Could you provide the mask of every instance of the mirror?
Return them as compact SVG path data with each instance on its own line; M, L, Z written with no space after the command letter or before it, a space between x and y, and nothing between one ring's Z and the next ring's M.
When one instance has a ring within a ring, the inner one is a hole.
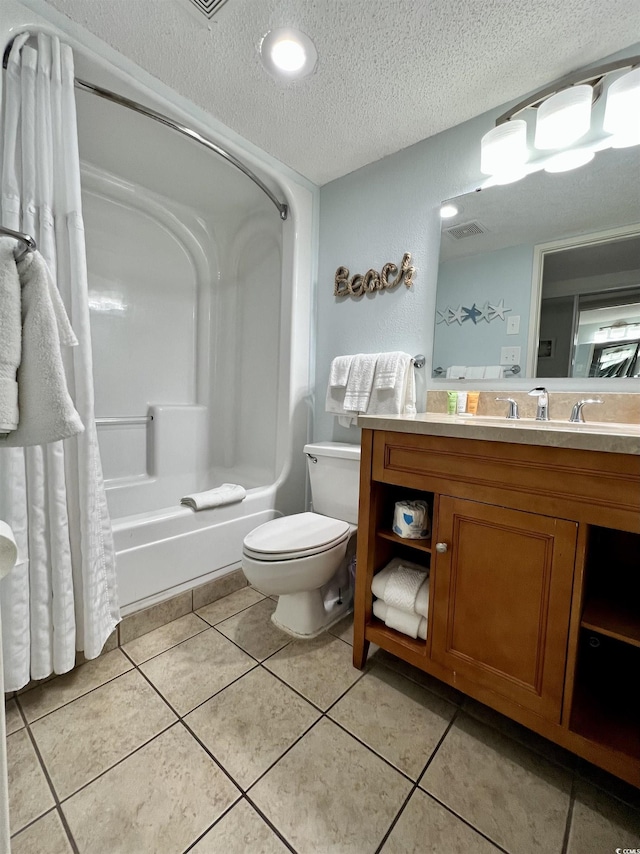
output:
M434 376L474 379L516 376L542 377L637 376L640 371L640 199L637 180L640 170L640 146L600 151L589 165L564 173L535 172L515 184L491 187L448 200L459 209L455 217L443 219L437 288L433 362Z

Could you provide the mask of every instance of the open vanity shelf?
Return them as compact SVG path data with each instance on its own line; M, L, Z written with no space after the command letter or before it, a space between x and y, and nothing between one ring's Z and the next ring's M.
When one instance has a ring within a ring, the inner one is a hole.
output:
M354 665L362 668L372 642L633 784L640 787L640 716L636 700L640 658L640 455L492 441L390 429L387 421L382 428L363 428L354 629ZM430 593L426 640L411 638L388 627L373 615L372 577L396 556L430 568ZM432 539L407 541L391 531L394 503L402 498L427 500L432 511Z

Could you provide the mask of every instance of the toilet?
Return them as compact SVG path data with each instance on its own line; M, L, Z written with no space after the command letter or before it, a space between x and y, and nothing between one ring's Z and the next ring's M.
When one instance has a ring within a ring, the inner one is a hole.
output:
M271 621L281 629L296 637L309 638L316 636L335 622L349 609L351 602L350 590L339 591L337 595L330 596L331 581L340 578L347 580L346 562L354 550L358 507L360 446L341 443L323 442L305 445L310 480L313 511L278 518L261 525L249 533L244 540L242 568L248 581L262 593L280 597Z

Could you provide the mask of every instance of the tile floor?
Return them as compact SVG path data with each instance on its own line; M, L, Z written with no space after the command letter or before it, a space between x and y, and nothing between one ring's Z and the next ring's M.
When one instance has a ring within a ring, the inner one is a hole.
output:
M498 854L613 854L617 849L640 848L640 793L378 649L371 655L364 674L352 668L349 617L328 634L310 642L293 641L270 623L275 603L249 587L223 598L8 701L7 712L13 854L218 854L310 852L409 854L413 852Z

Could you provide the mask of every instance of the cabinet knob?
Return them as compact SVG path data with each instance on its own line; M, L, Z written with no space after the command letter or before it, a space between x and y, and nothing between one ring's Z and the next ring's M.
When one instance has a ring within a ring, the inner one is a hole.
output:
M446 553L448 550L448 544L444 542L440 542L436 543L436 552L441 553Z

